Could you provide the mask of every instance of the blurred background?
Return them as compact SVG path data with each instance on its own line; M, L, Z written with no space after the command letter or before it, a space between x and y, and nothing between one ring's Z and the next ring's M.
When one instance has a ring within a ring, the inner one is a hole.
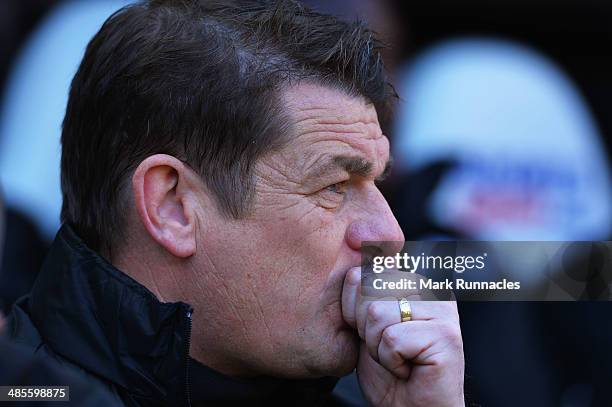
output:
M498 0L494 2L482 0L307 0L306 5L347 18L363 17L391 47L383 56L400 99L393 121L383 125L392 142L392 151L397 165L384 191L409 240L434 239L511 240L612 240L612 189L610 160L612 153L612 3L602 0ZM111 13L126 4L128 0L0 0L0 186L2 193L0 224L5 234L1 243L0 308L7 312L15 299L28 292L58 226L61 201L59 182L60 133L69 84L89 40ZM466 358L466 394L471 406L612 406L612 304L605 302L551 303L489 303L460 303ZM597 283L585 277L585 288Z

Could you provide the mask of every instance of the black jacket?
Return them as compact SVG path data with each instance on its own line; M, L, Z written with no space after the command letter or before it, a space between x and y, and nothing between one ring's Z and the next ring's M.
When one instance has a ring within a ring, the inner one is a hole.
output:
M77 369L89 379L109 389L115 398L115 404L132 406L244 405L297 405L300 400L309 405L340 405L330 394L337 380L331 378L294 382L273 379L239 380L226 377L190 359L188 354L191 325L191 307L184 303L162 303L146 288L117 269L85 245L69 226L64 225L58 233L30 294L16 302L11 314L8 332L12 340L27 346L35 353Z
M101 386L68 369L63 369L55 363L42 356L33 354L31 349L10 342L3 337L0 341L0 385L17 387L36 386L68 386L69 390L68 396L70 401L69 405L93 407L107 407L113 405L113 396ZM66 401L52 400L39 400L32 404L38 407L47 407L51 406L62 407L68 407ZM13 402L9 401L1 401L0 405L22 407L27 404L22 400L16 397Z

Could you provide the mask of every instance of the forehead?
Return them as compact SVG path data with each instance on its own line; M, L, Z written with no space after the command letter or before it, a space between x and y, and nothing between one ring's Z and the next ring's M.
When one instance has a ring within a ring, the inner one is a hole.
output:
M293 137L288 146L292 152L299 153L298 163L308 166L319 160L326 155L340 154L360 156L371 162L377 167L384 164L388 158L389 152L388 140L382 133L374 106L362 98L349 95L343 91L314 84L302 83L286 90L283 96L285 105L288 111L292 126Z

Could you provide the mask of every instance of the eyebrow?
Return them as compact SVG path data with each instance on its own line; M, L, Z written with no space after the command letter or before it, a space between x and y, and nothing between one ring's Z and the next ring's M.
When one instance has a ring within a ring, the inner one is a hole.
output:
M307 174L307 178L319 178L326 174L339 168L352 175L356 175L362 177L368 177L372 175L373 165L370 161L358 156L350 156L340 155L338 156L333 156L324 163ZM383 173L374 180L378 182L383 180L387 177L391 170L393 162L391 156L386 163Z

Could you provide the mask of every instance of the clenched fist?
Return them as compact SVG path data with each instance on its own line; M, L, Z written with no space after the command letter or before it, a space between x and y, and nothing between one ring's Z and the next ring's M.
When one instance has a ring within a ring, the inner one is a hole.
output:
M345 278L342 296L342 313L346 322L357 330L361 340L360 353L357 371L359 382L366 399L375 407L418 406L453 407L464 406L463 382L464 374L464 355L456 303L448 301L420 301L418 297L409 297L412 314L411 321L402 322L398 301L390 300L371 301L361 297L361 276L360 267L350 269Z

